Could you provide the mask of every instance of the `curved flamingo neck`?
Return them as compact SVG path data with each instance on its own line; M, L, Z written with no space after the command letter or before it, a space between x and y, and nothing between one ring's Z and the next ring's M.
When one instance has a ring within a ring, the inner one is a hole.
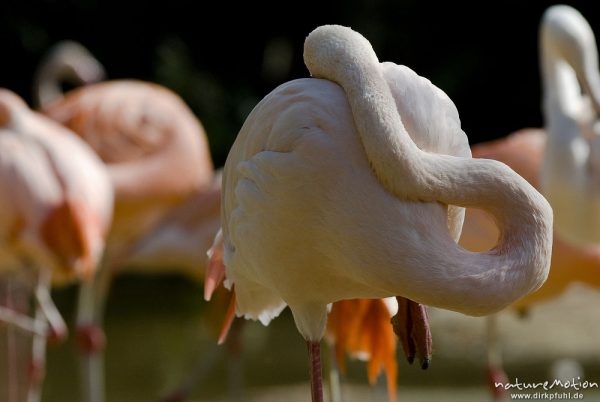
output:
M454 309L475 314L498 310L524 294L538 288L544 281L548 273L552 238L552 211L545 199L527 182L504 164L490 160L463 158L428 153L420 150L410 138L397 111L390 89L382 75L376 55L366 39L351 29L339 26L324 26L316 29L306 38L304 52L305 62L312 75L336 82L344 89L354 117L354 121L369 162L383 187L400 199L406 200L432 202L484 209L494 215L500 230L500 241L492 253L468 254L461 252L454 242L444 244L445 250L438 250L448 265L453 268L438 276L440 282L457 279L456 284L468 276L478 279L485 289L493 288L505 294L494 300L485 301L490 296L474 287L469 290L472 294L466 296L464 287L456 286L453 294L441 299L437 289L442 283L432 285L432 290L423 290L422 294L411 295L415 300L440 306L446 304ZM403 274L414 276L415 283L429 280L422 271L414 270ZM445 268L441 263L437 268L443 273Z
M63 97L63 91L62 84L67 83L75 85L89 84L101 81L105 76L104 69L98 60L97 61L86 48L77 42L67 41L57 43L42 61L35 74L33 99L36 107L42 108L54 101Z
M366 39L352 31L338 26L323 26L313 31L306 40L304 50L305 62L312 76L331 80L339 84L344 90L352 110L356 127L372 168L386 189L396 195L405 199L419 198L414 194L418 189L413 179L417 179L420 164L419 149L410 138L402 123L390 90L379 68L379 62L370 44ZM399 170L397 174L389 175L391 166ZM406 182L407 177L412 180Z

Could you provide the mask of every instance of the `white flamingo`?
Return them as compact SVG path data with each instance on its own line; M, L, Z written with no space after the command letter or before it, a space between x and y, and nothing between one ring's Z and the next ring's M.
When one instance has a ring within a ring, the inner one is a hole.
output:
M544 99L543 107L546 129L524 129L498 140L475 145L472 150L474 157L495 159L507 164L545 194L552 206L556 218L551 270L548 280L538 291L516 302L511 308L523 311L536 304L560 296L573 282L582 282L595 287L600 286L599 241L600 231L597 227L600 212L599 171L600 156L598 151L600 128L597 124L600 100L600 82L598 72L596 43L591 28L578 11L569 6L559 5L548 8L542 18L540 26L540 51ZM492 219L479 211L468 211L460 243L473 251L487 250L495 243L498 235ZM502 400L507 396L502 388L496 387L495 383L505 383L508 379L502 368L502 358L496 331L496 317L492 315L487 320L489 382L497 400Z
M525 180L497 161L472 159L455 107L443 92L407 68L390 63L380 64L368 41L356 32L341 26L322 26L313 31L305 41L304 60L314 79L295 80L280 86L258 104L247 119L230 152L224 169L222 215L223 259L228 283L235 289L236 314L268 323L288 304L309 350L313 401L322 401L320 354L320 342L325 330L328 305L336 300L356 298L381 298L398 295L423 303L474 315L488 314L499 310L542 285L548 273L552 236L552 211L545 199ZM471 253L456 245L462 225L463 209L452 205L482 208L495 216L501 233L499 244L489 253ZM212 261L219 266L217 252Z
M555 211L555 230L565 239L576 244L600 243L600 126L597 122L600 111L600 75L598 71L598 53L593 31L582 15L572 7L560 5L551 7L544 13L540 27L541 70L543 81L543 102L544 122L547 133L547 139L540 178L541 189Z

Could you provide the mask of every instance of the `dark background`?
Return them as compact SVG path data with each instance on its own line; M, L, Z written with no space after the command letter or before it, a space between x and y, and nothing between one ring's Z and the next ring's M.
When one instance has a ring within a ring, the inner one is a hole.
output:
M0 4L0 34L2 49L0 64L0 86L11 89L30 101L31 85L34 69L47 49L61 39L75 39L90 49L106 68L109 78L134 78L161 83L176 91L189 103L208 131L216 164L221 166L231 144L249 111L267 93L283 81L309 75L302 61L302 47L305 36L318 25L332 23L350 26L370 40L380 59L406 65L444 90L457 105L463 126L472 144L505 135L519 128L541 125L537 38L538 26L543 10L556 2L546 1L475 2L396 0L309 1L235 4L227 1L201 2L170 0L149 4L110 0L28 1L3 0ZM600 34L600 8L595 1L567 1L583 14L596 32Z

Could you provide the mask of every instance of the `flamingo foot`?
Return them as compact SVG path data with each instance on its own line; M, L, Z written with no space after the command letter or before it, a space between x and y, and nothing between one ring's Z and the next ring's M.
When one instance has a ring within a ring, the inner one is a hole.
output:
M77 342L81 350L88 354L92 354L97 353L104 350L106 345L106 338L103 330L99 326L92 324L85 325L80 325L77 329Z
M396 297L398 304L398 311L391 321L395 334L399 337L405 354L409 363L412 364L416 356L420 360L422 369L426 369L430 366L432 351L432 338L425 306L408 299L401 297Z
M507 375L503 369L499 367L493 366L488 366L487 371L487 379L494 401L502 401L506 399L506 391L504 386L496 386L500 384L504 385L508 383L508 379Z
M320 347L320 341L313 341L307 340L307 344L309 355L309 364L311 384L311 392L312 402L323 402L323 395L322 372L321 356Z

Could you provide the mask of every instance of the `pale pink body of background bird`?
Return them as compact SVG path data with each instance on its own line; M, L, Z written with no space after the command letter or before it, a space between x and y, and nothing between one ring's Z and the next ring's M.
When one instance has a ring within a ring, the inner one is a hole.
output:
M84 394L87 401L104 401L104 395L102 359L101 352L104 342L101 326L103 308L112 276L124 267L132 248L158 224L171 209L193 194L201 194L213 185L213 167L204 130L200 122L177 95L158 85L136 81L108 81L103 83L88 85L69 92L63 97L43 106L43 113L74 131L93 148L105 163L115 190L115 210L102 267L92 286L82 288L78 309L78 325L82 347L87 350L84 360Z
M29 109L22 100L8 90L0 90L0 201L1 218L0 272L3 282L3 304L11 308L11 288L28 293L15 295L19 301L33 299L36 306L33 324L43 316L50 321L50 331L65 331L64 324L49 297L50 275L62 282L83 278L89 281L94 274L104 250L105 240L111 224L113 207L113 189L103 163L85 143L68 130ZM41 395L41 381L43 377L46 333L35 331L33 339L17 338L9 322L3 330L9 351L7 365L3 369L0 381L7 381L0 388L1 400L14 401L38 401ZM29 306L21 306L23 316L33 315ZM27 281L34 281L28 286Z

